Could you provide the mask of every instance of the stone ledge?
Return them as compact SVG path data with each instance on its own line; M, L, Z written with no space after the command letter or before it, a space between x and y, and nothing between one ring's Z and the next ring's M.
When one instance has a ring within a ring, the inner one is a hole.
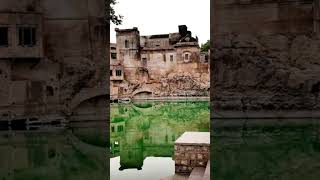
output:
M315 111L307 110L303 111L295 110L289 111L285 110L267 111L245 111L247 112L237 111L217 110L213 110L211 113L211 118L214 119L287 119L302 118L306 119L307 118L320 118L320 110L313 110Z
M205 145L210 146L210 132L186 132L178 138L175 142L176 145L198 145L196 146Z
M189 177L188 180L202 180L202 178L205 172L205 168L203 167L197 167L195 168L194 168Z
M206 167L207 163L210 158L210 133L208 132L186 132L176 140L175 145L175 152L174 156L175 164L175 172L181 174L190 174L195 167Z

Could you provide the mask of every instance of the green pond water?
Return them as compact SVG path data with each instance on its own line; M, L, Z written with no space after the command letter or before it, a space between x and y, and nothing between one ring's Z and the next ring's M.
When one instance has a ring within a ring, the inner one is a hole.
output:
M117 180L137 179L142 180L158 180L164 177L169 176L174 174L175 167L172 158L174 151L174 143L176 139L186 131L200 131L209 132L210 116L209 102L202 102L139 102L127 104L119 104L111 105L110 148L111 155L110 162L110 180Z
M103 180L108 176L106 168L107 167L106 148L107 144L96 138L91 137L101 137L104 135L97 135L100 129L92 128L93 129L86 128L84 129L80 129L68 130L60 132L0 132L0 180L89 180Z
M185 131L207 131L209 127L209 111L207 102L185 103L145 103L122 105L112 105L111 113L112 117L110 130L111 140L98 128L75 128L60 132L0 132L0 180L104 180L111 176L111 180L131 179L146 180L156 180L174 173L174 163L172 159L174 140ZM269 120L217 120L211 119L211 178L217 180L319 180L320 174L320 119L274 120L271 124ZM105 149L109 144L111 149ZM108 165L110 161L110 173Z
M216 120L212 128L211 137L212 146L211 151L212 156L211 163L211 178L217 180L308 180L320 180L320 124L319 119L280 119L278 120L234 120L227 125L227 120ZM219 128L218 124L225 124Z

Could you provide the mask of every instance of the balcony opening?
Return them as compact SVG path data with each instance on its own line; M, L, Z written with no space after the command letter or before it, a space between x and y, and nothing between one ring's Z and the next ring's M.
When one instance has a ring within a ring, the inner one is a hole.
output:
M0 27L0 47L7 47L8 45L8 28L6 27Z
M122 76L122 71L120 70L116 70L116 76Z
M113 71L111 69L110 71L110 75L112 78L113 74Z
M123 130L123 126L121 125L117 127L117 131L120 132L124 131Z
M22 46L27 46L31 47L36 45L36 28L34 27L19 27L18 31L19 33L19 45Z

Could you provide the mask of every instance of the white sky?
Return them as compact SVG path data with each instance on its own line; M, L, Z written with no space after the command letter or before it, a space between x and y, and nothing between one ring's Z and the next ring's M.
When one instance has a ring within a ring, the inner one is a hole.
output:
M117 13L124 16L122 25L116 26L111 23L110 41L113 43L116 43L116 34L114 30L116 27L120 29L126 29L134 27L138 27L141 36L142 35L165 34L169 33L178 32L178 25L187 25L189 30L192 32L192 37L198 36L200 45L210 39L210 0L141 0L117 0L118 4L115 5L115 9Z

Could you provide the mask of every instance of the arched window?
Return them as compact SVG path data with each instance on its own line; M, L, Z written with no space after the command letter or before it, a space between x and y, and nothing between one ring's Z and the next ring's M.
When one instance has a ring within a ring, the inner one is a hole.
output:
M185 62L189 62L191 58L191 53L190 52L187 52L183 53L183 59Z
M184 60L188 61L189 59L189 54L186 53L184 59Z

